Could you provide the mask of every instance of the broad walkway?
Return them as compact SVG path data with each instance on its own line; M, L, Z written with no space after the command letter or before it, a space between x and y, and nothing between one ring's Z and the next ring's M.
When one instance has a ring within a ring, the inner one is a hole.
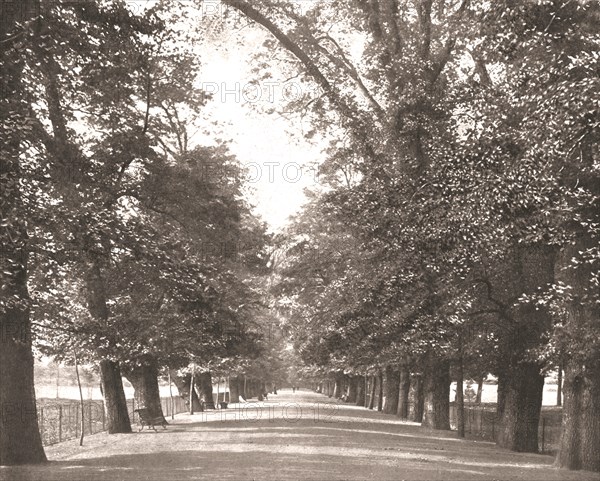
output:
M72 441L49 447L47 453L51 462L43 466L0 468L0 480L84 481L107 480L131 481L144 480L219 480L265 481L270 480L476 480L600 480L597 474L554 470L551 466L552 458L548 456L513 453L496 448L492 443L456 439L453 432L425 432L418 425L399 421L396 417L333 402L328 397L304 391L294 393L285 390L263 403L236 405L233 409L193 415L179 414L167 430L156 433L150 430L124 435L97 434L86 439L83 447Z

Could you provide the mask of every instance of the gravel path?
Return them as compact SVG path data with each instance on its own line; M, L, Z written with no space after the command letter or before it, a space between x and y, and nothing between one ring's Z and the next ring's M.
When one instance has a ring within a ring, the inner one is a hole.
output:
M592 473L572 472L553 469L551 456L515 453L499 449L492 443L456 439L454 433L438 431L424 431L418 424L399 421L396 417L334 402L327 397L306 391L293 392L284 390L264 403L233 404L233 409L190 415L178 415L168 428L157 433L150 430L120 435L99 434L86 438L82 448L74 440L46 448L50 463L38 466L0 468L0 480L86 481L107 480L131 481L202 480L220 481L231 480L255 481L280 480L479 480L589 480L600 481L600 476Z

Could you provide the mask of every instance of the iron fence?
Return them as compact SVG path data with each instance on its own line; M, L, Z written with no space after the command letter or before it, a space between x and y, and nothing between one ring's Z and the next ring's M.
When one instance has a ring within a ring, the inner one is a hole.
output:
M465 432L467 435L477 437L485 440L494 441L500 427L495 405L490 406L474 405L465 405ZM538 426L538 440L540 452L552 452L557 450L560 439L561 432L562 412L561 408L542 408L541 414ZM451 404L450 411L450 423L452 428L456 430L456 406Z
M56 400L40 399L38 403L38 420L43 444L47 446L72 439L78 438L81 434L81 406L80 401L60 399ZM103 400L85 400L84 404L83 423L84 436L104 432L107 428L107 424ZM175 414L187 411L185 403L179 396L171 398L167 397L161 399L161 404L164 415L168 418ZM135 411L138 407L134 399L127 399L127 405L129 417L132 424L139 423L139 417Z

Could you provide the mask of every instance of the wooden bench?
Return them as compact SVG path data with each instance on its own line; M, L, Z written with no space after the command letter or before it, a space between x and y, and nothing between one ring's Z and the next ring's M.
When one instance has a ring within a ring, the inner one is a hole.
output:
M145 425L153 429L156 433L155 425L161 425L166 430L167 421L162 416L156 417L151 417L148 408L140 408L133 411L138 413L140 427L138 432L142 430Z

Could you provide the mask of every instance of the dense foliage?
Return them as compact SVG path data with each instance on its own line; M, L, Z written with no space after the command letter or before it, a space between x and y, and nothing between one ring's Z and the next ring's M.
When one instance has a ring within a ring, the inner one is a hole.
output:
M212 399L210 375L257 378L259 388L303 375L333 377L339 394L340 376L373 375L382 391L384 372L388 399L407 395L411 371L425 397L415 394L425 426L449 430L449 380L492 373L499 379L499 444L517 451L536 451L544 372L564 367L566 400L559 465L599 471L600 394L599 269L600 10L596 2L557 0L453 1L431 0L315 1L298 10L289 1L222 0L229 8L220 29L235 28L247 20L259 24L270 36L255 57L257 81L271 74L264 56L278 51L278 68L288 72L313 95L298 97L282 108L310 124L307 137L327 141L320 179L323 183L268 255L270 238L244 198L243 168L221 140L204 145L193 140L209 96L199 88L202 28L191 28L190 7L160 0L134 14L125 2L26 2L39 8L1 40L2 86L0 117L3 142L1 239L8 247L1 261L3 327L16 319L28 338L31 318L37 351L70 361L73 354L99 364L111 417L118 418L121 367L145 402L151 403L160 369L170 370L193 409L195 381L204 400Z
M289 315L291 332L304 362L325 372L376 372L385 365L413 363L413 371L426 371L436 358L436 371L447 369L446 358L475 375L492 371L501 381L498 413L504 426L498 443L516 450L537 450L537 433L518 426L528 423L537 425L544 371L560 364L591 392L589 412L598 412L598 313L598 124L599 13L596 2L425 2L320 2L300 14L284 2L226 2L268 30L288 54L289 65L302 71L305 81L318 83L324 96L295 107L311 113L314 130L332 139L322 178L326 184L297 219L282 244L279 292ZM587 454L559 456L560 465L599 469L589 445ZM527 418L522 405L538 405L537 417ZM597 422L588 424L590 445ZM565 440L561 451L577 450ZM334 119L337 129L328 129Z

